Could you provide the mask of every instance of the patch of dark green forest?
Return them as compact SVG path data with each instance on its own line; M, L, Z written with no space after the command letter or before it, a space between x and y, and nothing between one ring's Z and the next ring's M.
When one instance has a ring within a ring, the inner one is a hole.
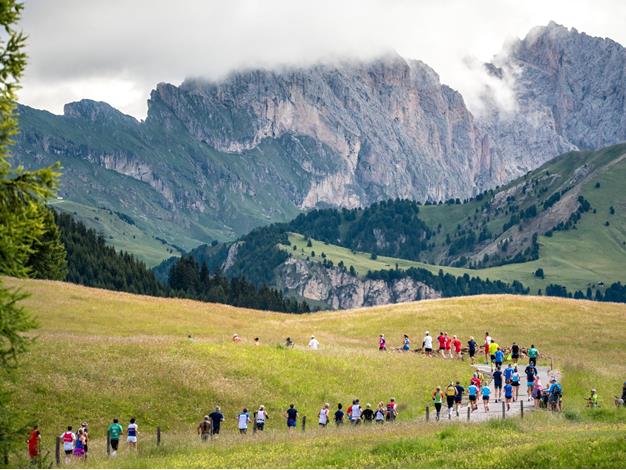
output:
M152 271L142 262L132 255L109 246L101 235L73 218L70 214L54 212L55 221L60 231L60 238L67 254L67 274L64 280L86 286L146 295L166 297L182 297L203 301L224 303L241 307L295 313L302 313L310 311L306 302L300 302L284 297L281 292L262 285L258 287L243 277L226 278L217 271L210 274L207 262L199 264L190 257L182 257L171 264L167 282L160 282ZM51 277L37 271L38 277Z

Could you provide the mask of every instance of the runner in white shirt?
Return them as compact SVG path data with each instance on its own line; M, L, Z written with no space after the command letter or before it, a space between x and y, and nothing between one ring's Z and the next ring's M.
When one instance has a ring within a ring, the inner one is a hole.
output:
M261 405L258 410L256 416L256 429L259 431L263 431L266 420L270 418L266 411L264 405Z
M329 403L325 403L324 407L320 410L319 415L318 413L319 420L318 422L320 427L324 428L327 426L329 419L329 407L330 407Z
M353 401L350 419L352 424L356 425L361 423L361 412L360 401L357 399Z
M71 458L76 440L76 434L72 430L72 426L68 426L66 431L60 436L63 443L63 447L65 454L65 463L67 464L71 462Z
M311 336L310 343L309 341L308 347L313 350L318 350L319 348L320 343L319 342L315 337L316 336Z
M433 347L433 340L432 336L429 335L429 331L425 331L425 336L423 340L423 346L425 354L432 357Z
M247 433L248 423L250 423L251 422L247 408L243 408L243 412L239 414L238 419L238 427L239 431L242 435Z

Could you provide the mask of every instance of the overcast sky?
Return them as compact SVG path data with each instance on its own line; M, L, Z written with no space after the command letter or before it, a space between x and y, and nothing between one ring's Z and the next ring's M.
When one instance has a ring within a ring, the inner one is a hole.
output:
M61 114L64 103L84 98L106 101L124 112L141 119L145 117L149 92L160 81L178 84L188 75L217 79L236 69L285 65L303 65L344 57L369 58L393 49L405 57L421 59L436 70L444 82L461 91L472 106L472 95L476 88L476 71L466 65L472 61L489 61L509 38L522 37L534 26L547 24L550 20L592 35L611 38L626 45L626 0L337 0L105 0L27 0L21 27L28 36L29 63L20 94L20 102Z

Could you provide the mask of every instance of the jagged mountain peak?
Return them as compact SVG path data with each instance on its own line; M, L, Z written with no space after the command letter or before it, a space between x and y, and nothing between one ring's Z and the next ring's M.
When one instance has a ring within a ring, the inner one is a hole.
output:
M64 116L66 117L83 119L90 122L118 120L123 122L132 123L139 123L134 117L125 114L105 102L88 99L83 99L78 101L68 103L64 105Z

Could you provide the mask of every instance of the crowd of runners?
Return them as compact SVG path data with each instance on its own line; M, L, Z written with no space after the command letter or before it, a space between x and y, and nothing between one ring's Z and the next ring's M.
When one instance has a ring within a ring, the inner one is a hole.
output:
M388 349L385 335L379 335L378 346L379 351L391 350L420 352L428 356L465 360L466 355L474 365L479 355L484 354L485 365L489 365L490 372L483 373L477 367L467 383L463 384L459 381L449 382L446 387L436 386L431 395L435 410L435 419L440 420L444 402L447 407L447 417L458 416L465 397L469 412L478 411L480 401L484 411L489 412L490 401L505 403L507 410L511 410L511 404L519 400L519 389L526 384L527 400L533 402L534 407L561 411L563 390L556 377L552 377L548 384L542 385L537 368L537 360L541 356L533 343L526 349L513 342L510 347L501 346L486 331L484 341L480 346L471 335L464 346L457 336L442 332L435 338L426 331L420 348L411 348L411 338L402 334L400 347ZM317 414L317 426L323 429L334 423L338 427L347 424L353 425L393 423L398 415L398 408L395 398L391 398L387 403L381 402L374 406L356 399L345 409L343 403L338 403L332 411L329 403L324 403ZM65 456L65 463L69 464L72 459L86 460L89 450L89 431L87 422L83 422L75 432L71 424L59 437ZM134 417L130 419L125 431L118 418L114 418L107 431L110 456L115 457L124 433L129 450L136 450L138 443L138 426ZM235 417L239 434L246 434L250 428L254 432L263 432L271 415L263 404L253 412L244 407ZM222 424L226 419L220 407L216 406L212 412L206 415L197 427L197 433L203 441L219 435ZM32 461L36 461L40 455L41 432L35 425L27 442L29 455ZM282 414L288 431L294 430L302 420L296 406L292 403ZM597 390L592 389L586 404L591 407L599 406ZM625 381L621 397L615 397L615 404L622 407L626 398L626 383ZM320 349L320 342L312 335L307 346L313 350ZM285 347L294 347L294 342L289 336L285 342ZM242 339L237 335L233 335L233 341L238 343ZM522 358L527 358L527 364L521 364ZM255 338L255 344L260 344L259 338Z
M319 428L324 428L333 423L337 426L348 424L357 425L363 423L370 424L375 423L381 425L386 422L393 422L399 414L395 398L392 397L386 405L381 400L375 408L369 402L363 406L359 399L354 399L351 405L344 409L343 403L338 403L334 412L328 402L323 405L317 415L317 423ZM260 405L253 413L245 406L236 418L237 428L240 434L246 434L250 428L255 432L263 432L266 424L270 419L270 414L264 405ZM216 406L213 412L205 416L203 420L197 427L197 433L203 441L220 434L221 427L225 419L220 406ZM297 428L301 419L299 412L293 403L281 414L286 421L286 430L291 431Z

